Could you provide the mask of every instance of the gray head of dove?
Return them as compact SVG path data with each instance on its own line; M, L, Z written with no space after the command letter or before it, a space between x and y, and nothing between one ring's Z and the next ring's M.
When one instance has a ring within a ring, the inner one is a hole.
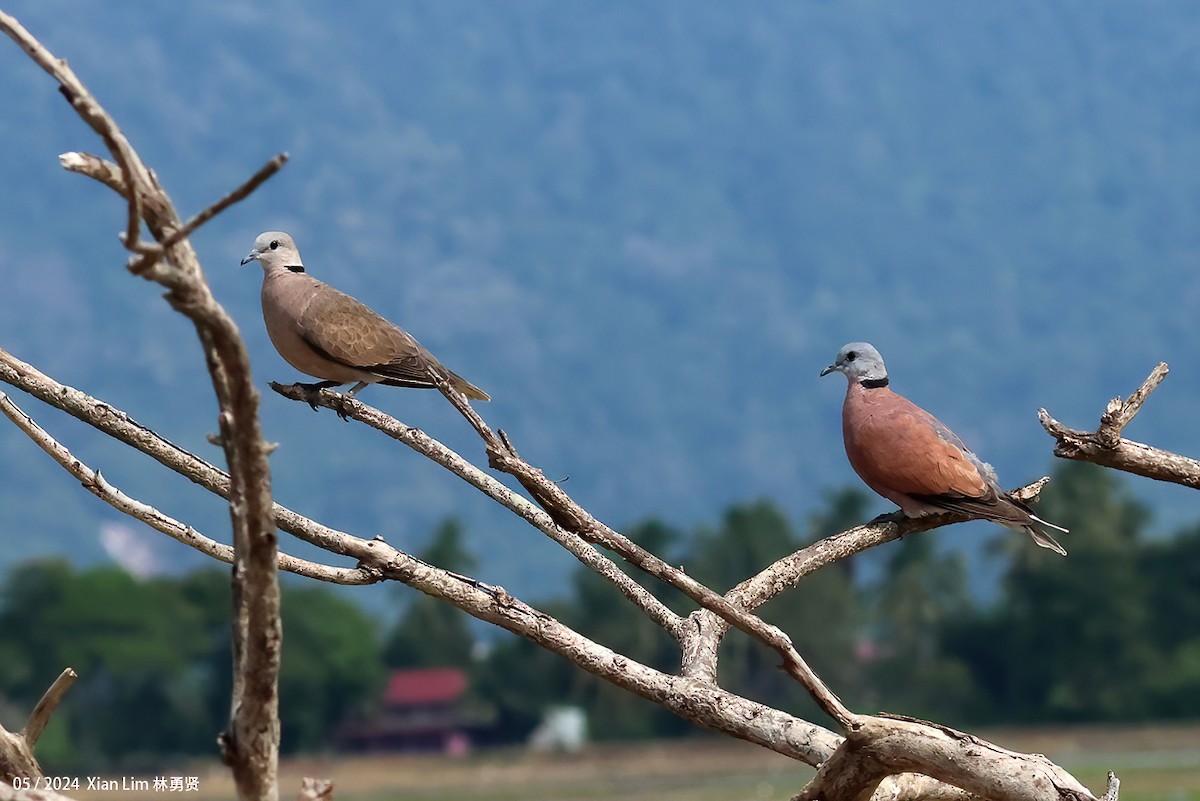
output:
M822 370L821 377L835 371L842 372L849 381L863 383L872 382L879 386L885 386L888 380L887 371L882 356L871 344L863 342L854 342L843 346L837 355L834 363Z
M286 268L296 272L303 272L303 262L292 238L288 233L277 231L270 231L259 234L249 254L241 260L242 266L252 261L259 261L265 271L269 271L273 268Z

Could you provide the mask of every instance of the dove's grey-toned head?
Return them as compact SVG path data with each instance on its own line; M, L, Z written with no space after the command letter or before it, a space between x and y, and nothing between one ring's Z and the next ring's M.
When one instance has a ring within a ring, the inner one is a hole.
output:
M871 344L863 342L852 342L842 347L833 363L824 369L820 374L823 376L835 371L842 372L850 382L886 382L888 377L883 358Z
M274 268L286 268L295 272L303 272L303 262L292 238L288 233L277 231L268 231L258 235L250 252L241 262L242 266L252 261L259 261L263 268L268 271Z

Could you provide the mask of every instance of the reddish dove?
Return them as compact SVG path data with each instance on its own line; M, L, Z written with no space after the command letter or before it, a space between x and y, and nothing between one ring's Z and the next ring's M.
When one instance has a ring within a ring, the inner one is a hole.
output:
M263 315L268 335L280 355L295 369L323 381L305 386L311 391L356 382L347 394L351 397L369 384L379 383L392 386L434 388L434 376L441 376L470 399L491 400L487 394L445 367L414 338L355 299L308 275L291 235L274 231L260 234L242 264L258 260L264 273L261 297Z
M926 411L890 389L884 360L872 345L860 342L845 345L838 354L835 362L821 372L822 376L838 370L849 379L843 407L843 434L846 453L853 469L874 492L897 504L908 518L951 511L990 520L1012 529L1027 531L1038 545L1066 556L1063 548L1047 531L1068 531L1036 517L1030 507L1000 489L993 467L977 458L952 431Z

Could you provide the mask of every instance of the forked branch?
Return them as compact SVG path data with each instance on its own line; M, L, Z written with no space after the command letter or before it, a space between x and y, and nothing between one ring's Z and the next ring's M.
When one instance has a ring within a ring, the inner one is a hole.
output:
M173 518L154 507L129 497L114 486L97 470L90 468L47 432L4 393L0 391L0 412L65 470L79 480L82 486L115 509L204 554L227 564L233 564L235 559L234 549L203 534L192 527ZM302 559L280 552L278 557L280 569L310 578L343 585L358 585L374 583L379 580L378 576L360 568L342 568Z
M376 579L397 581L453 605L474 616L510 630L610 682L657 703L700 726L728 733L816 766L832 753L841 739L825 729L705 683L656 671L585 637L555 619L519 602L501 588L490 588L477 581L428 564L378 539L366 540L325 526L284 507L275 505L281 527L314 546L357 560L359 572ZM127 413L61 383L0 350L0 378L63 410L82 421L148 455L183 476L219 495L228 494L228 477L213 466L134 421ZM512 492L425 434L394 422L393 435L426 445L448 469L473 471L493 484L480 483L494 491ZM546 514L521 498L535 516ZM362 414L386 416L364 405ZM609 561L591 546L583 544L600 558ZM633 581L613 564L613 569L627 580ZM499 493L497 501L511 498Z
M170 304L193 321L206 354L219 406L220 441L231 471L227 474L137 424L123 413L73 390L58 394L45 377L0 353L0 379L10 381L140 449L230 501L235 547L235 694L227 747L241 797L272 800L277 797L275 767L278 727L274 706L279 647L275 522L331 552L358 560L356 569L326 568L372 579L398 580L562 655L580 667L693 721L822 767L802 797L845 801L871 798L965 800L968 793L1004 801L1093 801L1093 796L1069 775L1044 759L1009 752L950 729L924 722L853 714L806 664L785 633L754 615L755 607L825 563L902 535L958 521L951 516L915 521L881 519L808 547L721 596L596 519L517 452L502 431L493 432L462 395L440 380L439 387L482 437L490 466L516 478L537 503L531 503L430 437L354 399L324 390L316 402L373 426L442 465L541 530L606 579L682 645L683 668L679 676L656 670L587 638L503 590L433 567L378 540L364 540L323 526L272 503L267 459L245 347L233 322L213 298L186 235L250 192L284 163L279 156L237 190L183 224L155 178L114 123L73 73L8 16L0 13L0 27L57 81L74 109L102 137L114 161L79 153L63 155L63 166L109 185L126 200L127 222L124 238L134 272L167 286ZM827 730L721 689L715 681L716 646L730 625L741 629L782 655L785 667L847 735L844 740ZM11 419L94 492L123 511L175 536L187 526L123 495L71 455L10 402L0 399ZM594 546L611 550L645 573L674 586L703 608L684 621ZM1121 445L1120 430L1137 408L1115 412L1103 441L1109 450ZM222 545L197 535L188 543L220 558ZM286 396L310 401L310 394L276 386ZM156 243L140 241L143 221ZM1116 801L1113 781L1105 801ZM319 798L323 786L305 788Z
M724 598L732 605L753 612L779 594L798 585L803 578L826 566L869 549L906 536L969 520L964 515L948 514L909 518L898 512L880 516L869 522L824 538L778 560L755 575L741 582L726 593ZM692 613L688 639L685 643L682 668L685 675L715 680L719 647L730 625L710 610L702 609ZM1034 503L1049 478L1044 478L1013 491L1013 496L1026 503Z
M1160 363L1150 374L1140 387L1126 399L1115 398L1110 401L1096 431L1088 432L1068 428L1052 417L1045 408L1039 410L1039 419L1046 432L1056 439L1054 454L1058 457L1088 462L1157 480L1200 489L1200 461L1124 438L1122 432L1138 412L1147 398L1169 373L1167 363Z
M843 728L849 725L852 714L807 664L784 633L753 615L728 603L722 596L594 518L540 471L519 457L507 438L501 439L471 409L468 418L484 439L492 466L515 477L549 514L557 529L569 532L582 542L593 542L617 553L631 564L674 587L699 604L778 652L784 660L784 667L810 694L827 714ZM512 493L501 485L503 492L490 491L493 480L463 460L427 436L354 398L325 389L313 394L299 385L272 384L272 389L293 400L313 402L376 428L459 474L475 486L515 510L507 500ZM438 386L447 396L456 396L454 405L461 410L470 408L464 397L446 383Z
M65 62L54 55L12 17L0 11L0 28L54 79L74 110L101 138L116 163L116 168L99 158L65 157L63 163L117 190L126 201L127 220L123 244L136 257L157 252L140 244L143 222L156 242L162 259L141 274L169 289L166 297L171 306L191 320L203 348L218 403L220 437L230 469L230 508L235 553L233 646L235 666L234 691L229 730L223 741L240 797L260 801L277 800L277 758L279 735L277 684L281 635L275 523L273 519L268 452L258 417L258 394L254 387L246 347L232 319L213 297L193 248L180 233L186 229L170 199L114 121ZM257 186L254 178L247 185L216 205L224 209ZM214 215L198 214L193 229ZM268 164L262 180L274 171Z

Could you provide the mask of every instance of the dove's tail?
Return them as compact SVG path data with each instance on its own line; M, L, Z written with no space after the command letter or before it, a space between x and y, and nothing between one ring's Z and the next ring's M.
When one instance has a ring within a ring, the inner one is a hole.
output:
M454 387L470 399L485 401L492 400L488 394L452 371L448 371Z
M1063 533L1069 533L1068 529L1056 525L1031 514L1029 516L1031 523L1023 527L1039 546L1052 550L1065 557L1068 553L1046 529L1051 529Z

